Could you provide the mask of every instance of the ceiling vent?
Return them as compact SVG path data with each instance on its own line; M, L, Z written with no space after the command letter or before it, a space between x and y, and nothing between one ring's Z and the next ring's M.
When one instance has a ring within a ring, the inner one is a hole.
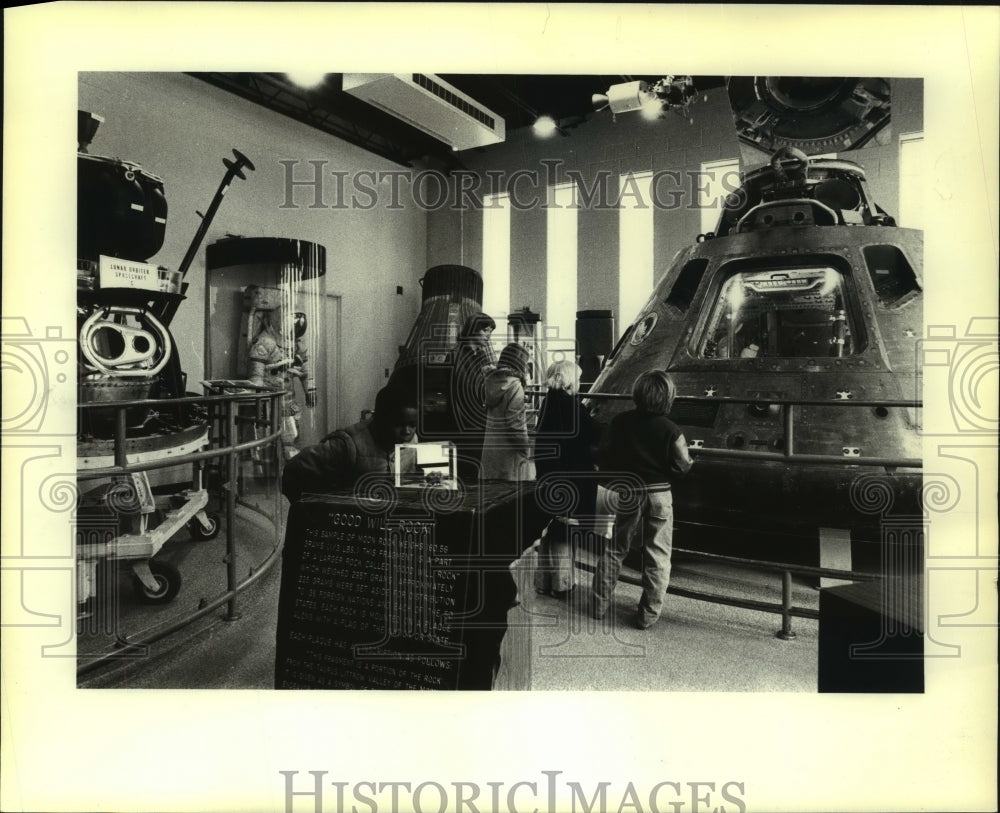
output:
M505 138L505 123L503 118L433 74L344 74L342 90L366 102L445 143L456 151L503 142Z

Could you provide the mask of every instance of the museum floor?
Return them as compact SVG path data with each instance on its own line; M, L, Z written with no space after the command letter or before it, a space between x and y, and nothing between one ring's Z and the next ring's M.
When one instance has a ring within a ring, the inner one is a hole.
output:
M648 630L635 629L630 622L639 596L639 587L620 581L614 608L602 623L590 619L582 606L588 592L589 573L578 570L577 600L565 601L524 591L524 602L510 612L507 644L521 647L515 654L507 653L497 687L544 690L817 692L818 621L793 618L794 640L779 640L780 616L670 595L660 621ZM80 688L161 688L272 689L280 563L238 598L239 619L224 621L224 607L154 644L145 657L131 658L79 678ZM772 602L780 602L780 578L733 567L675 556L672 586ZM795 606L818 608L818 590L805 582L792 585ZM192 593L202 568L189 551L184 563L185 592ZM265 533L257 524L241 523L241 542L265 549L269 543L252 538ZM214 556L205 544L196 552Z

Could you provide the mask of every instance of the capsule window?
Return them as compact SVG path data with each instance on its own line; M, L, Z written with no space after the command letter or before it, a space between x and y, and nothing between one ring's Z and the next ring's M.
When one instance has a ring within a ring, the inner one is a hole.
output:
M612 350L608 358L609 363L615 360L619 354L622 347L626 345L630 338L636 326L634 323L628 327Z
M690 306L702 277L708 265L708 260L703 258L691 260L685 265L676 278L670 291L664 303L677 309L681 314L685 313Z
M910 299L920 291L914 271L903 253L898 247L890 245L866 246L863 252L870 277L880 303L887 308L897 307Z
M859 352L849 310L845 304L844 280L840 272L829 266L758 269L731 273L717 288L699 345L699 355L704 358L733 359L819 357L849 356Z

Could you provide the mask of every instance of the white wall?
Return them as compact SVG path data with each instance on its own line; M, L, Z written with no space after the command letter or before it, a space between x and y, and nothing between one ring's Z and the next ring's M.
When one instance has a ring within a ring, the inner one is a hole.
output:
M326 160L326 171L401 170L398 165L181 73L80 73L78 107L105 117L90 149L91 154L118 157L140 164L145 170L163 178L169 211L165 243L151 261L176 270L201 222L195 211L206 211L226 171L222 161L235 147L253 162L257 170L233 182L185 279L191 287L171 327L189 383L204 377L205 246L227 235L287 237L321 243L327 249L327 292L342 295L342 344L341 422L352 422L374 402L375 393L385 382L384 371L391 368L420 308L419 279L426 270L427 242L426 213L402 195L403 210L386 210L381 200L376 209L310 209L313 191L302 188L294 194L300 208L284 209L286 169L279 160L297 160L296 177L311 177L310 160ZM325 202L335 201L332 177Z

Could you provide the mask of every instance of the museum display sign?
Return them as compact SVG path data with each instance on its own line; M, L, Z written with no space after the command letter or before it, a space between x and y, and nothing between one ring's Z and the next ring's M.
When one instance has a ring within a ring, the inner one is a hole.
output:
M498 667L500 648L516 593L509 567L519 554L518 518L521 505L517 483L489 483L456 491L433 489L395 490L387 481L365 498L353 492L307 496L291 507L286 530L277 632L275 687L281 689L490 689Z

